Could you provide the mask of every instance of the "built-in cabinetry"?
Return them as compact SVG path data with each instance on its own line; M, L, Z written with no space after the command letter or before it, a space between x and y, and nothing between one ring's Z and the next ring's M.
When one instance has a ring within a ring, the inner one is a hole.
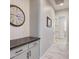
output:
M30 55L29 53L29 59L39 59L40 57L40 50L39 52L40 49L39 44L40 46L39 41L31 43L29 45L29 51Z
M17 56L11 59L28 59L27 56L27 51L24 52Z
M13 49L11 49L10 56L11 54L10 59L39 59L40 55L40 41L38 41L40 40L36 41L23 45Z

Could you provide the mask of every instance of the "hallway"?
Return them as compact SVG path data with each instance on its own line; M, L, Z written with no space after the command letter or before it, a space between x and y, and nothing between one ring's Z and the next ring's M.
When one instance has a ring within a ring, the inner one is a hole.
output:
M69 59L69 55L68 42L69 38L68 37L68 28L69 24L68 26L69 21L68 23L69 19L69 13L68 0L63 0L65 1L64 4L62 0L61 3L57 5L54 0L51 0L47 1L47 0L43 2L41 7L42 7L41 9L45 11L43 12L44 11L41 12L42 16L46 16L49 15L52 19L52 27L48 29L49 28L45 28L45 24L44 26L46 18L45 20L44 18L46 17L42 17L41 20L40 24L41 23L40 25L42 26L40 26L42 30L40 30L42 35L39 37L43 38L39 41L43 43L40 43L40 48L41 54L40 52L41 58L39 59ZM64 5L61 5L62 2ZM43 9L42 5L43 6L45 7ZM43 5L44 3L46 5ZM48 8L51 7L50 9ZM52 7L53 5L53 9ZM47 13L48 11L48 15ZM49 34L46 34L47 33ZM52 33L54 34L51 34Z
M17 47L16 49L12 49L10 50L11 54L10 58L13 59L69 59L68 56L69 56L68 53L69 55L68 46L68 28L69 24L68 26L69 16L69 8L68 1L70 0L19 0L21 1L15 0L11 0L10 7L11 5L10 10L11 10L10 13L11 13L10 16L11 16L10 23L11 24L10 29L11 36L10 40L12 45L11 44L11 48L13 47ZM24 53L21 54L17 56L17 51L23 51ZM23 11L18 11L18 8L22 10ZM24 24L20 25L18 24L22 23ZM20 48L16 46L20 46L22 48ZM24 21L19 21L22 19ZM19 25L19 26L18 28L17 25ZM13 23L14 25L12 25ZM14 26L15 24L16 26ZM26 52L24 52L25 50ZM21 16L18 16L19 15Z

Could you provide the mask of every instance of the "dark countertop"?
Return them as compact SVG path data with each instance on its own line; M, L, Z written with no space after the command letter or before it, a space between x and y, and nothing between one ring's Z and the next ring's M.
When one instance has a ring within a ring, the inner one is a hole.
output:
M12 49L22 45L26 44L39 40L41 38L35 37L26 37L18 39L10 40L10 49Z

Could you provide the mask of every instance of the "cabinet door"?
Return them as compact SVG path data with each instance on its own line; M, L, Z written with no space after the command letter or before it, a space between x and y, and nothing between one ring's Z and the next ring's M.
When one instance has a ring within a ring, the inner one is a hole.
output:
M13 58L11 59L28 59L27 56L27 51L23 52L22 54L20 54Z
M40 48L39 44L40 46L39 42L40 41L33 43L35 45L29 49L29 59L39 59L40 55Z

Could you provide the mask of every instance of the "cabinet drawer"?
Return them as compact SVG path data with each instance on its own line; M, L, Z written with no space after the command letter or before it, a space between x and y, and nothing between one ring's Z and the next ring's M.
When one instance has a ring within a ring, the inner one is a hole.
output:
M34 42L33 42L27 45L29 45L29 48L33 48L32 47L37 45L41 42L39 40Z
M24 45L19 47L18 47L11 50L10 53L10 58L16 57L15 56L20 54L24 52L24 51L28 49L28 45Z

